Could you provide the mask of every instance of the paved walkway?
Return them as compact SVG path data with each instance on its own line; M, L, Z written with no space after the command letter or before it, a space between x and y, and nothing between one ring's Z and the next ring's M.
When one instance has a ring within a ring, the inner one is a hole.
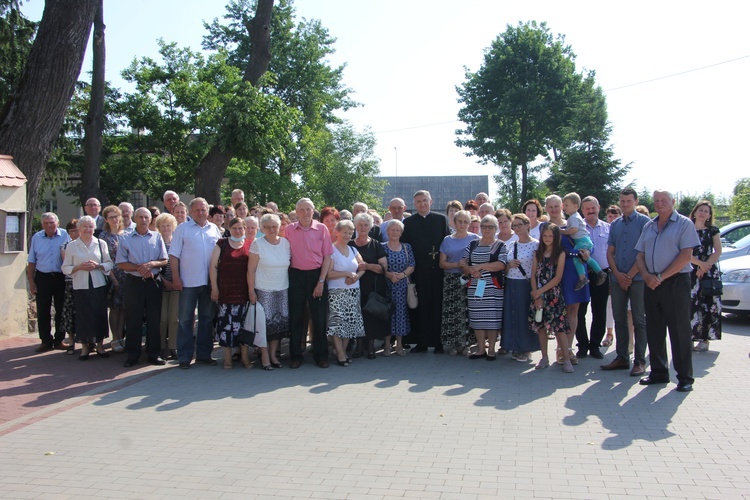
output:
M0 490L2 498L388 498L407 497L430 498L750 498L750 358L750 321L727 318L723 341L712 343L712 352L695 355L696 390L688 395L675 392L674 386L642 387L625 372L601 372L598 359L582 359L574 374L566 375L557 367L535 372L532 365L501 358L492 363L431 354L356 360L350 368L317 369L308 358L299 370L264 371L197 366L190 370L142 368L136 371L122 370L120 358L82 362L58 352L42 355L65 365L64 369L25 386L36 392L22 407L30 411L6 422L0 441ZM73 380L85 369L91 391L77 392L78 383L45 393L40 383L47 378L60 381ZM10 366L3 362L0 392L4 406L8 396L6 386L27 359L16 356ZM118 367L121 378L99 380L91 372L98 364ZM23 385L10 392L20 397Z

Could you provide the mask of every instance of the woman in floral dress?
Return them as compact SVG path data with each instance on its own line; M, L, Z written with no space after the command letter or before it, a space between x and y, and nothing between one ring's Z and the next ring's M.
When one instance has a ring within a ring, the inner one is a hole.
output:
M543 223L540 232L541 240L532 265L531 296L533 301L530 307L530 321L538 334L542 353L542 358L535 368L542 369L549 366L549 360L547 351L548 333L554 333L562 352L563 360L563 372L572 373L573 369L568 348L568 342L566 333L570 327L567 317L567 310L561 284L565 263L565 253L562 248L561 235L558 226L553 223ZM542 311L541 321L537 322L536 317L538 309Z
M410 334L409 312L407 306L407 277L414 272L415 267L414 252L409 244L400 242L404 227L401 221L393 219L389 222L387 229L388 241L382 244L386 252L387 262L386 276L387 282L387 298L393 302L393 314L390 335L386 335L382 356L389 356L391 352L391 335L395 335L397 340L396 353L400 356L405 356L406 352L403 347L403 336Z
M111 280L111 288L108 296L109 318L109 325L112 335L111 347L114 352L124 352L124 343L123 334L125 323L124 295L125 291L125 272L115 266L109 275ZM106 242L110 256L115 262L120 241L124 237L122 213L118 206L110 205L103 209L102 216L105 220L104 226L99 238ZM135 332L137 336L142 332Z
M720 279L720 273L717 264L722 251L719 229L712 225L713 219L713 211L711 203L706 200L701 200L690 213L690 219L693 221L701 244L694 249L691 261L693 269L691 273L691 322L693 334L693 341L697 342L693 350L703 352L709 350L709 340L719 340L721 336L721 296L704 296L701 292L701 279L706 278Z

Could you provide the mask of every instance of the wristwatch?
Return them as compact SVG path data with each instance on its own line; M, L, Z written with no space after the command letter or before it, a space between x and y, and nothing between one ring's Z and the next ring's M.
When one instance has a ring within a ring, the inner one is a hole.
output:
M662 277L661 273L657 273L657 275L656 276L658 281L660 282L662 281Z
M323 284L325 281L325 279L320 279L319 278L318 283Z

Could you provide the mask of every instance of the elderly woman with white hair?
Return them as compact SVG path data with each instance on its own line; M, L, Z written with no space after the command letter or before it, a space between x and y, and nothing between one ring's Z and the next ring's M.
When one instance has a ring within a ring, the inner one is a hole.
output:
M254 240L250 247L247 276L250 304L260 303L265 313L266 321L266 333L270 363L273 368L283 368L277 357L279 343L284 338L288 338L290 334L289 315L289 300L288 296L289 282L288 271L291 259L290 244L286 238L280 237L281 218L275 214L265 214L260 219L259 225L265 236Z
M108 336L107 309L107 293L108 289L106 276L112 271L114 265L105 242L93 236L95 228L95 220L89 216L83 216L78 220L79 238L69 243L66 248L62 271L65 275L72 276L76 313L75 340L83 346L78 360L84 361L89 359L89 344L96 343L96 355L105 358L109 356L104 347L104 339Z
M388 223L386 231L389 240L382 244L386 254L386 271L388 299L392 302L393 312L391 322L390 334L386 336L382 356L391 356L391 335L396 335L396 354L400 356L406 356L406 352L403 346L403 337L411 332L409 313L407 306L407 298L408 278L415 270L415 259L413 250L410 244L401 242L405 224L399 220L393 219Z
M371 293L377 293L385 298L386 288L384 270L387 265L386 254L382 245L374 238L370 236L370 232L375 223L372 216L368 213L358 213L353 220L356 231L356 238L348 243L358 251L364 263L364 273L360 279L360 294L365 333L365 339L359 338L353 356L357 358L363 356L365 342L367 345L367 359L375 359L375 340L382 340L389 332L390 322L382 320L364 311L364 307Z
M331 261L331 266L327 274L329 315L328 326L328 335L333 337L333 343L336 351L338 365L344 367L349 366L350 361L346 356L346 351L349 340L365 336L364 326L361 312L359 282L364 273L364 262L355 248L348 245L355 232L354 224L350 221L343 220L336 223L335 230L337 236Z

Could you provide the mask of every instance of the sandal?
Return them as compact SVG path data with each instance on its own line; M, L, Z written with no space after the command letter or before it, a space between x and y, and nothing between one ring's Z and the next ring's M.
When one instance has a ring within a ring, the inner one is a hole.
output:
M578 363L578 358L576 354L574 353L573 349L569 349L569 358L572 365L577 365Z
M66 355L74 355L75 353L75 348L74 344L69 346L68 346L66 350Z
M602 341L601 345L604 347L608 347L612 345L613 337L611 334L606 334L606 336L604 340Z
M270 363L269 365L263 365L262 369L266 371L273 371L274 368L273 367Z
M557 348L556 351L556 363L560 365L563 365L564 363L564 357L561 348Z
M403 349L398 349L396 352L397 355L401 357L405 357L407 355L406 350L402 348Z
M546 357L542 357L535 367L536 370L544 369L548 367L549 367L549 359L545 356Z
M283 367L284 366L280 363L277 363L271 362L270 365L271 366L274 368L279 369Z
M226 370L232 370L233 368L233 364L231 363L224 363L223 367L225 371Z
M113 352L120 353L124 351L124 340L120 339L116 340L113 340L110 345L113 351Z
M349 366L349 361L350 360L346 359L342 361L337 361L338 366L347 367Z

